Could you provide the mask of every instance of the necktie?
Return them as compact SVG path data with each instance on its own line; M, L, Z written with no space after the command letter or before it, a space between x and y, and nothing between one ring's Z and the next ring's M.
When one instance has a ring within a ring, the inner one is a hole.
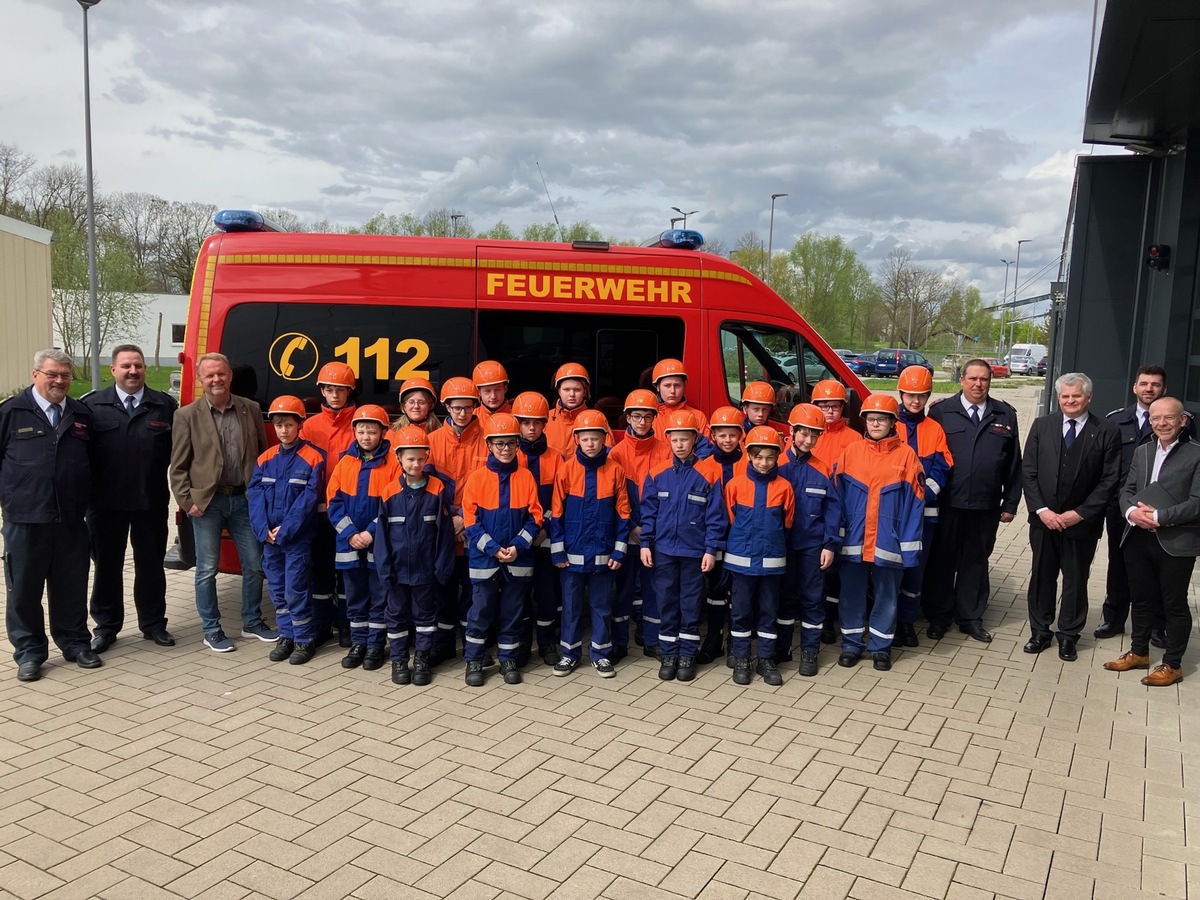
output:
M56 429L58 427L61 417L61 408L56 404L50 404L48 411L48 416L51 426Z
M980 424L981 420L979 413L979 409L977 405L971 405L970 410L970 418L973 424L978 428Z
M1148 412L1140 413L1141 419L1141 424L1139 430L1139 436L1144 436L1149 433L1149 423Z
M1065 446L1069 449L1075 441L1077 434L1077 421L1073 419L1068 419L1068 429L1064 439L1065 441Z
M127 414L131 416L133 415L135 408L135 399L132 395L128 395L125 400L125 406Z

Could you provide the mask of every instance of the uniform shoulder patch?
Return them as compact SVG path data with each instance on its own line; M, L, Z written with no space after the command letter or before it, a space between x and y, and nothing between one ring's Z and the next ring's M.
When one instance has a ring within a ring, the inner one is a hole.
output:
M1108 418L1118 415L1124 412L1125 407L1120 407L1109 412L1105 414L1105 417Z

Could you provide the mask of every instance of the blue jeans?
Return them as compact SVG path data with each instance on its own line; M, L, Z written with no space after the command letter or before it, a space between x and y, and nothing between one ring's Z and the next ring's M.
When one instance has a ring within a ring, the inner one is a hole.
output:
M196 604L205 634L209 635L221 630L220 615L216 586L222 529L227 529L234 542L242 565L241 615L244 628L252 628L263 624L261 609L263 578L261 564L262 549L251 529L246 495L227 496L217 493L202 516L189 516L194 533L196 561L195 582Z

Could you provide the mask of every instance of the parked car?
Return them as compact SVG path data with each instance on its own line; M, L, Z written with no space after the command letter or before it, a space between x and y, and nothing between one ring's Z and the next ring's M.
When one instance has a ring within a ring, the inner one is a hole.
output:
M874 374L878 377L897 377L906 368L913 365L918 365L924 367L933 375L934 368L924 356L916 351L898 348L881 349L875 354L874 367Z
M875 376L875 352L866 352L864 353L857 353L851 357L844 357L848 367L857 375L861 377Z
M1048 368L1048 356L1043 355L1036 364L1036 375L1041 376L1045 376Z
M996 358L984 358L984 361L988 363L991 368L993 378L1006 378L1010 376L1010 367Z
M1031 356L1021 356L1011 359L1009 366L1010 373L1014 375L1037 375L1037 363Z

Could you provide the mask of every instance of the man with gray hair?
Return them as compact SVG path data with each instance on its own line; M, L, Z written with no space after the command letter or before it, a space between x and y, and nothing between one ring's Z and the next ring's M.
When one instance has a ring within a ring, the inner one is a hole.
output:
M1055 382L1059 411L1037 418L1029 432L1022 459L1022 482L1029 516L1032 569L1028 591L1028 604L1031 638L1023 648L1026 653L1037 654L1049 647L1054 634L1058 576L1062 574L1062 599L1058 614L1059 659L1069 662L1077 659L1076 644L1086 622L1088 607L1087 578L1103 528L1105 511L1117 487L1120 465L1120 435L1116 427L1103 418L1088 414L1093 391L1092 380L1082 373L1066 373Z
M63 351L49 348L33 355L32 386L0 404L0 509L2 513L6 586L6 623L20 682L38 681L49 652L41 597L46 593L50 635L67 660L89 669L101 667L102 660L90 647L86 597L89 560L89 543L85 515L91 488L89 446L92 435L92 418L86 405L68 396L74 361Z

